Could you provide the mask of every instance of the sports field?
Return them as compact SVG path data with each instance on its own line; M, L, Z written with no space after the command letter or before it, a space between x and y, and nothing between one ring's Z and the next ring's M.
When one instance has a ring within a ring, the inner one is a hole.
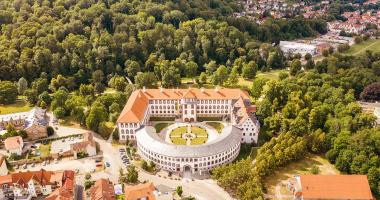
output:
M342 54L349 55L359 55L364 53L368 50L370 50L374 52L380 52L380 39L370 39L368 40L363 42L359 44L355 44L350 47L351 48Z

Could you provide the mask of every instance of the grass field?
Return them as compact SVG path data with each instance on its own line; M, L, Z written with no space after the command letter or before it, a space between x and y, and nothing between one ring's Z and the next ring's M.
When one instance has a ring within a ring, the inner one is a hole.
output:
M51 144L50 143L45 145L43 144L42 143L39 147L39 150L41 154L40 156L42 157L46 157L50 155Z
M362 54L366 52L366 50L370 50L374 52L380 52L380 39L370 39L368 40L363 42L359 44L355 44L350 47L351 48L342 54L349 55L358 55Z
M190 144L193 145L197 145L204 144L207 140L207 138L206 137L203 137L199 138L195 138L191 140Z
M187 132L187 128L186 126L183 126L176 128L171 131L170 136L183 136L181 135Z
M289 73L285 70L281 69L282 70L272 70L268 72L259 72L257 73L256 78L265 78L271 80L278 80L279 78L279 74L282 72ZM239 81L238 85L246 86L251 87L252 85L253 80L248 80L241 77L239 77Z
M224 127L225 126L221 123L217 122L206 122L206 124L212 127L217 130L218 133L221 133Z
M191 128L191 132L196 135L198 136L202 136L206 137L208 135L206 130L200 127L196 126L192 126Z
M8 114L20 112L26 112L32 109L34 107L29 106L27 102L25 100L19 99L14 104L4 105L0 106L0 115L4 114Z
M178 138L172 137L171 139L172 143L176 144L177 145L186 145L187 140L182 138Z
M154 126L155 128L157 133L161 132L161 131L170 125L174 123L158 123Z
M274 173L270 175L264 180L265 188L267 188L267 194L274 197L274 199L278 199L276 195L280 194L284 197L292 194L287 190L286 185L287 180L295 175L304 174L312 174L311 171L312 167L315 166L319 168L319 174L330 175L335 174L339 174L339 171L322 156L313 154L307 154L304 159L294 162L290 164L285 167L275 171ZM282 199L288 199L287 197ZM291 199L293 198L288 198Z

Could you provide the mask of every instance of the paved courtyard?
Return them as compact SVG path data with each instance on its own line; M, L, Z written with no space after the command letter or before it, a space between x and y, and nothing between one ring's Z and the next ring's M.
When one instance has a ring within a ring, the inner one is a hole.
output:
M53 141L52 140L51 147L51 152L52 154L65 152L70 151L70 145L76 143L77 143L83 140L81 137L77 136L78 137L73 137L61 139Z

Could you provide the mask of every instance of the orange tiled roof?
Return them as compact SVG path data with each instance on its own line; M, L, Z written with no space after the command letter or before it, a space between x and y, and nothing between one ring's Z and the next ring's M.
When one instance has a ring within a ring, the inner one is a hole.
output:
M0 185L7 184L17 183L24 186L32 179L36 181L42 185L51 184L55 182L58 182L63 180L63 173L61 172L57 172L47 171L43 169L39 170L41 171L32 171L13 173L8 175L2 176L0 176ZM60 180L58 177L56 176L60 176Z
M132 93L128 101L120 115L117 121L119 123L138 123L142 121L146 110L150 100L179 100L183 98L196 98L202 100L210 100L237 99L241 97L245 99L249 99L249 96L247 92L239 89L231 89L227 88L217 89L202 89L193 88L189 89L155 89L137 90Z
M97 180L93 187L90 190L90 199L93 200L114 200L115 198L113 186L107 179L101 179Z
M300 179L302 190L302 197L305 199L349 199L353 200L357 199L364 200L374 200L369 185L366 175L300 175Z
M62 187L57 189L44 199L47 200L73 200L74 198L73 190L68 190Z
M22 137L20 136L13 136L15 137L10 137L5 140L4 143L6 150L20 148L20 146L23 141Z
M147 197L148 200L156 200L155 196L154 196L153 192L155 189L153 183L144 183L146 184L141 184L134 186L125 186L125 199L128 200L136 200L140 199L144 197Z
M74 199L74 171L68 170L66 170L66 171L58 173L55 174L62 174L61 181L63 180L64 182L63 186L55 190L55 191L45 198L45 200L70 200Z

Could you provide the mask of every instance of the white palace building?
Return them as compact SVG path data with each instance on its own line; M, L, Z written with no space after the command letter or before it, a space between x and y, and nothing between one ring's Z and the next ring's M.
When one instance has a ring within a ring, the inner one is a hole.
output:
M213 167L233 161L239 153L241 143L257 143L260 126L255 114L257 106L251 105L248 93L239 89L229 89L225 88L221 89L198 89L194 88L186 89L144 89L133 91L118 119L117 124L120 141L132 140L136 140L139 153L144 159L155 162L158 166L169 171L177 171L182 172L189 169L192 173L210 171ZM159 136L151 125L150 119L153 118L174 118L176 122L195 124L200 120L214 119L218 118L226 124L219 137L212 141L199 145L177 145L167 142Z

